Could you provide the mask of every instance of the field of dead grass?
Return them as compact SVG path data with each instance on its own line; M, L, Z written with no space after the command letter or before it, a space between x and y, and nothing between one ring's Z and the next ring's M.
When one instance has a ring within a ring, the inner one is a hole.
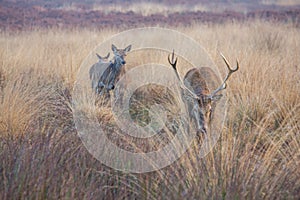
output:
M99 43L108 38L119 30L61 30L51 29L11 34L4 32L0 33L0 152L0 199L160 199L286 199L300 199L300 55L300 30L289 24L278 24L256 21L252 22L203 25L197 24L190 27L176 27L175 29L192 37L202 45L217 64L222 75L226 74L226 69L219 55L220 50L233 64L236 57L240 60L241 69L229 81L227 92L228 103L226 122L217 144L207 156L201 159L197 157L197 143L172 165L158 171L144 174L125 173L113 170L103 165L88 153L77 134L72 115L72 91L77 72L83 60ZM109 109L104 109L103 124L110 114ZM140 56L140 62L147 58Z
M299 1L295 0L263 0L262 3L262 4L269 5L273 5L288 6L294 6L299 5Z

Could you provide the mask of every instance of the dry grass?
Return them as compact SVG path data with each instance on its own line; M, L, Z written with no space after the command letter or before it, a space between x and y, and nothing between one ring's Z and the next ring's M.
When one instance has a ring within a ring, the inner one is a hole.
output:
M288 24L273 24L257 21L244 24L229 23L222 25L196 25L188 28L178 27L177 29L193 37L203 45L218 65L221 72L225 75L225 68L217 51L222 51L233 64L235 57L240 59L241 70L230 80L228 88L228 114L223 132L216 146L206 157L199 159L197 153L199 149L196 144L177 161L165 169L145 174L131 174L118 172L104 166L87 152L78 137L73 123L70 94L81 62L94 47L117 30L94 31L90 30L39 30L12 35L0 33L0 56L1 60L0 73L0 113L0 199L74 199L208 199L245 199L298 199L300 192L300 80L300 36L300 30ZM105 107L101 107L102 123L110 122L111 111Z
M263 0L262 3L263 4L269 5L273 5L288 6L293 6L298 5L300 4L298 0Z
M132 12L143 15L144 16L149 16L155 14L159 14L167 16L169 14L175 13L178 12L178 13L187 12L208 11L208 8L201 4L200 3L196 5L190 6L192 5L177 5L179 4L171 5L166 5L161 3L145 2L141 2L139 3L135 3L125 4L127 3L119 4L114 4L110 5L98 4L93 5L92 9L90 10L96 11L100 11L106 14L108 14L112 12L119 12L123 13ZM75 10L79 9L76 6L72 5L66 5L62 7L62 9L67 10Z
M105 13L109 13L113 11L116 12L132 12L140 14L144 16L149 16L155 14L161 14L166 16L169 14L179 12L177 13L188 12L207 11L207 8L203 5L199 4L191 6L185 5L168 5L148 2L148 3L142 2L144 3L137 3L123 6L125 5L103 6L105 7L98 6L94 6L93 10L100 10L104 12Z

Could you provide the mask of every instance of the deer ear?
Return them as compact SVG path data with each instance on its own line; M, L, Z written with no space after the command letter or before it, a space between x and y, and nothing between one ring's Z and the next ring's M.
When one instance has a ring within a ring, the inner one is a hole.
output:
M219 101L222 97L224 95L221 94L217 94L219 95L215 95L211 97L211 99L214 103L215 102Z
M96 54L99 60L102 60L103 59L97 52Z
M112 46L112 51L115 52L117 51L117 49L115 45L113 43Z
M105 58L104 56L104 59L108 59L110 55L110 54L109 52Z
M131 45L127 46L124 50L125 52L129 52L131 50L131 46L133 45Z

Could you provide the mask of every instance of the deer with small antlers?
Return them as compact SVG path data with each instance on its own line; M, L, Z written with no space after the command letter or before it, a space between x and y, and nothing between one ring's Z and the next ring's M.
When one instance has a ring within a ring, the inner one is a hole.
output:
M239 63L237 60L237 65L235 69L231 68L229 63L225 57L221 53L221 57L222 57L228 69L228 73L222 83L218 88L211 92L210 91L207 85L207 82L202 75L200 69L194 68L188 71L184 77L184 81L182 81L179 74L177 70L177 57L175 60L174 50L171 56L169 54L168 59L169 63L173 68L178 79L180 84L181 96L185 103L186 103L189 115L196 125L197 134L202 133L206 134L207 130L212 118L213 111L217 101L221 99L222 95L218 93L227 88L227 81L234 72L238 71L239 67Z

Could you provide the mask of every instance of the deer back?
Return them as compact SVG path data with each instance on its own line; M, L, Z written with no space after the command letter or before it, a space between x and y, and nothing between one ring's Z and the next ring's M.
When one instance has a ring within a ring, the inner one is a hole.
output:
M192 91L198 96L208 95L210 91L209 90L207 83L205 79L205 75L204 77L201 72L198 68L192 68L192 69L188 71L184 77L184 82L185 86L189 88Z
M219 78L211 68L207 67L203 67L199 69L202 76L205 77L205 80L208 88L213 89L217 88L218 87L220 83L220 79Z

